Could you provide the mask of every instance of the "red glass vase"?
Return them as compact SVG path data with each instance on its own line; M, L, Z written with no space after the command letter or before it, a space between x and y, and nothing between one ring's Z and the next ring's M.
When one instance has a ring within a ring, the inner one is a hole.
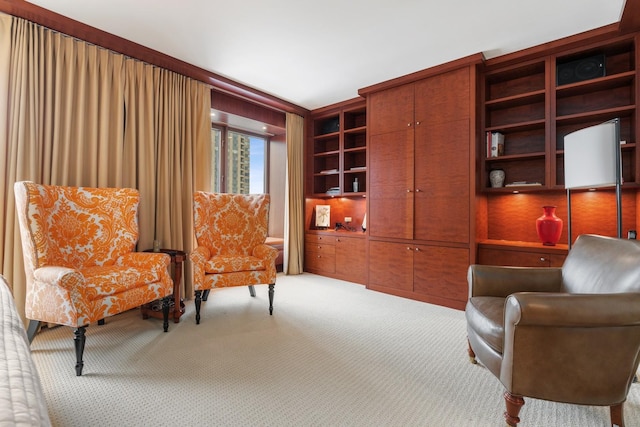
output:
M543 245L554 246L559 241L562 231L564 221L555 215L556 206L543 206L543 215L536 220L536 228L538 236Z

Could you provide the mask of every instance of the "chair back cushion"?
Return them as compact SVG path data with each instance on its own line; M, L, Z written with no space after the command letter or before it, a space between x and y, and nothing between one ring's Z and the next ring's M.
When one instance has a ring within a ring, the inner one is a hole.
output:
M255 247L265 243L268 231L268 219L270 198L268 194L256 194L252 195L240 194L198 192L194 193L194 228L198 246L203 246L209 249L211 256L250 256Z
M15 186L16 202L19 217L21 217L21 229L23 241L28 238L33 253L29 254L25 253L25 260L29 259L33 270L45 266L52 265L78 269L95 266L112 266L120 256L133 251L138 239L138 216L139 192L134 189L98 188L43 185L30 182L17 182Z
M629 240L593 235L580 235L570 251L562 267L563 285L563 291L570 293L582 293L586 294L605 293L640 292L640 242L636 240Z

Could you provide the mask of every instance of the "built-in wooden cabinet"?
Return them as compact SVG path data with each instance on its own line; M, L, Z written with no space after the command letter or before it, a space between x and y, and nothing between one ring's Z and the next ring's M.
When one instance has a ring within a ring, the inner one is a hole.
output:
M369 181L368 192L369 288L458 308L463 307L467 297L466 271L475 253L471 224L474 208L471 195L474 188L475 99L476 64L471 61L395 86L367 89Z
M305 236L305 270L313 273L361 284L366 284L367 274L366 242L364 236L355 232L326 230L320 231L307 232Z
M470 119L470 88L472 76L469 66L394 88L372 93L368 96L370 121L369 147L370 178L368 195L369 203L368 229L370 237L410 239L468 244L470 237L470 181L472 174L470 167L470 137L472 130Z
M502 66L489 65L483 74L483 135L493 132L504 134L504 154L497 157L488 157L486 138L481 138L479 150L482 161L480 182L483 191L493 192L510 191L539 191L560 190L564 189L564 138L568 133L615 118L621 119L621 139L626 142L622 147L624 185L628 187L638 184L640 177L636 170L638 155L636 148L637 116L636 100L638 91L636 56L636 36L629 35L602 42L587 44L534 59ZM562 73L575 71L576 75L593 73L595 64L602 62L603 74L582 80L558 78L558 66ZM494 169L505 170L505 188L491 188L489 174ZM528 185L512 185L524 182Z

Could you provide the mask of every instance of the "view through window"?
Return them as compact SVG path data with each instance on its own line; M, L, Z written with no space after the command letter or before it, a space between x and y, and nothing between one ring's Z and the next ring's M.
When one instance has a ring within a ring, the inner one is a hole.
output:
M212 174L211 191L246 194L266 193L266 170L267 138L237 131L213 127L211 135L211 141L213 146L212 155ZM223 137L226 132L226 138Z

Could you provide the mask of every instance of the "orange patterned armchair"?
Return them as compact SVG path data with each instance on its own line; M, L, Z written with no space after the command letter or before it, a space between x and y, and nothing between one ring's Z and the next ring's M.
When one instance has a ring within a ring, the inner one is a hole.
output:
M197 192L194 195L194 225L197 247L190 255L193 268L193 283L195 292L196 324L200 323L200 303L207 300L209 292L212 288L236 286L249 286L250 296L255 297L254 284L268 284L269 312L273 313L273 301L276 272L275 260L278 254L277 249L265 244L268 230L269 198L268 194L252 195Z
M28 338L33 339L40 321L75 327L76 375L82 375L86 326L93 322L103 323L105 318L158 299L163 299L164 331L168 330L169 295L173 292L172 280L168 272L170 257L165 254L134 252L138 237L138 215L139 193L133 189L93 188L44 185L24 181L15 183L14 188L21 234L27 286L25 309L26 317L30 319Z

